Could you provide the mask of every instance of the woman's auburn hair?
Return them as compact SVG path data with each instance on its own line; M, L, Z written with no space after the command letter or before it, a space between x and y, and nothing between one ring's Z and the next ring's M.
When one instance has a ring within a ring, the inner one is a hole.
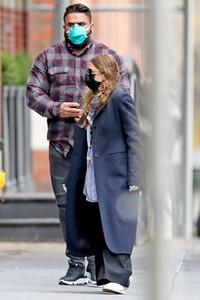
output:
M117 63L113 55L109 54L99 54L91 59L90 62L97 68L100 73L104 75L104 78L100 85L96 94L98 101L95 107L95 111L107 100L110 94L113 90L117 84L119 80L119 68ZM85 93L83 94L82 98L83 122L81 126L83 128L87 127L88 123L87 117L89 110L90 104L94 96L94 92L90 89L87 89Z

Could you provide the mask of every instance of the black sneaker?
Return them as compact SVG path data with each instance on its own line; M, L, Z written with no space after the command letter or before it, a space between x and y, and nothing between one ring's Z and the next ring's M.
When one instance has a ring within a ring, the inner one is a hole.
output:
M85 277L85 270L84 266L82 266L76 263L75 264L70 262L69 263L69 268L65 276L64 276L59 279L59 284L62 285L82 285L87 284L91 281L90 280L86 275Z
M94 264L90 262L87 267L86 270L86 274L89 278L90 279L89 283L93 285L96 285L96 275L95 268L95 264Z

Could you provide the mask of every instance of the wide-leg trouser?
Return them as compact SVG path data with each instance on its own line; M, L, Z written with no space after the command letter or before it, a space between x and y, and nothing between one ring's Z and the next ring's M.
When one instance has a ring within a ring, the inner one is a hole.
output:
M87 206L88 210L90 216L91 230L89 234L91 239L93 243L95 254L96 273L97 281L97 285L105 284L110 282L114 282L122 285L128 287L130 283L129 279L132 274L132 267L130 254L116 254L109 250L106 244L104 237L98 203L92 203L88 202Z

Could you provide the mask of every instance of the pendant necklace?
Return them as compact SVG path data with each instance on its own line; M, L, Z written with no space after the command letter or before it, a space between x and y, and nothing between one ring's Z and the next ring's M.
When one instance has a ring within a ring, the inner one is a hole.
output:
M89 125L89 135L88 144L87 159L86 157L87 162L87 166L88 166L91 160L91 156L90 156L92 144L92 120L88 120L89 122L88 127Z

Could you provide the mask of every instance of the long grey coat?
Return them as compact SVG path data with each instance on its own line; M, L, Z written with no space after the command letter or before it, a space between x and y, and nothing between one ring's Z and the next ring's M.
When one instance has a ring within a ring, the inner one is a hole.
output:
M128 192L128 185L143 186L142 161L143 154L142 149L141 140L134 102L130 95L126 92L121 90L117 90L112 93L110 97L97 111L93 122L92 133L92 139L94 162L95 177L99 207L105 240L108 247L112 252L120 254L131 254L134 243L137 223L138 205L138 192ZM82 192L83 190L86 168L86 157L87 151L86 134L86 130L78 127L76 133L74 148L72 155L71 166L67 177L65 183L67 187L66 216L66 236L68 248L71 255L78 256L85 256L93 254L94 250L90 237L90 233L92 226L87 209L87 202Z

